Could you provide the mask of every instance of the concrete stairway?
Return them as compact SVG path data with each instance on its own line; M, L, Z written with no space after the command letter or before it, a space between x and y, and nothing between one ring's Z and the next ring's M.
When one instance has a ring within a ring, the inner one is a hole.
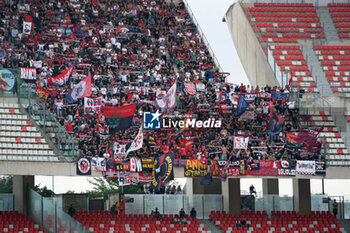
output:
M221 233L225 232L223 231L217 226L209 219L204 219L200 220L200 223L204 225L208 230L208 232L215 233Z
M346 219L341 219L343 220L338 220L341 225L343 229L343 230L340 231L343 233L350 233L350 220Z
M329 12L328 8L318 8L316 11L320 20L322 27L323 27L326 38L329 41L335 41L340 39L337 31L334 24L331 16Z
M323 70L315 53L313 48L312 43L304 43L302 48L302 52L305 59L307 63L308 67L311 72L313 77L316 82L316 84L321 96L331 96L333 93Z

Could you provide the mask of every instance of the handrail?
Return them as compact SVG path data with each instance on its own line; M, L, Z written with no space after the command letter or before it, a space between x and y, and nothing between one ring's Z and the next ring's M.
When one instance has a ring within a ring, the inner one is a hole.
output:
M19 77L16 77L17 89L18 103L25 109L31 117L37 124L40 128L48 137L58 151L60 151L67 162L74 162L77 156L77 143L66 131L59 123L55 114L54 114L46 107L45 102L38 97L35 92L35 89L31 87L26 83Z
M210 44L200 26L197 20L188 3L187 0L183 0L185 6L187 10L187 11L191 17L197 28L197 30L201 36L211 56L213 57L214 61L219 69L220 72L223 72L223 70L213 50L210 45Z

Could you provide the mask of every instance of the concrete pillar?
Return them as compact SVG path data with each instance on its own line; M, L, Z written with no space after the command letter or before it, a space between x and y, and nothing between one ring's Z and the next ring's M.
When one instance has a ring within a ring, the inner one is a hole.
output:
M204 177L193 177L192 183L193 191L192 189L193 194L220 194L222 193L221 188L221 180L218 178L213 178L213 182L209 185L205 186L201 185L200 183L203 178Z
M16 175L14 176L13 177L13 191L15 202L15 210L19 211L21 213L26 214L27 212L27 203L28 189L30 188L34 188L34 176L24 176Z
M311 200L310 179L293 179L293 191L294 209L297 213L302 214L310 214L311 212Z
M221 183L223 199L223 208L227 213L234 214L240 214L241 209L241 205L240 184L240 179L238 178L228 178L226 181Z
M263 185L262 183L263 189L263 195L278 195L279 193L279 186L278 179L276 178L264 178L262 179Z

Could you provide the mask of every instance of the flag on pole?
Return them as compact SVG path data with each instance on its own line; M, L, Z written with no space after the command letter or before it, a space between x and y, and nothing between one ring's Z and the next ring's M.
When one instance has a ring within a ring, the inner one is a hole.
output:
M136 137L133 141L131 145L127 151L126 154L127 154L132 151L139 150L141 147L142 149L143 141L143 127L141 126L138 133Z
M155 101L152 101L152 104L163 111L167 111L175 108L176 106L176 96L177 82L175 82L165 95L160 99L156 99Z
M88 76L81 81L66 95L66 99L69 104L77 102L78 99L81 98L92 95L91 94L91 81L92 77L90 73Z
M285 119L278 116L276 112L275 112L273 108L272 104L271 102L269 107L270 109L270 136L273 136L278 135L283 126Z
M249 104L242 95L240 95L238 103L237 108L236 116L240 116L245 112L249 105Z
M57 77L52 77L48 78L48 83L55 86L61 87L65 85L69 82L70 75L72 74L73 69L73 65L71 66L65 70L64 71L63 73L56 76Z

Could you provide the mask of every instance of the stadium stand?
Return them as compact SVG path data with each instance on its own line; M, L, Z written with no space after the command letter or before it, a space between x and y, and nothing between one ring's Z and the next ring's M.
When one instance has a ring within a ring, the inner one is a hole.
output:
M258 32L263 39L264 42L275 43L296 43L298 38L325 38L324 34L315 9L312 3L254 3L254 7L248 7L244 9L254 29L257 28Z
M1 102L0 105L0 115L1 123L0 127L1 131L0 136L0 160L32 161L58 161L58 158L50 147L41 133L26 114L21 112L18 104L5 103Z
M20 214L16 211L0 211L0 232L3 233L16 233L20 232L37 233L47 233L47 231L44 231L38 224L34 224L34 222L29 218L25 215Z
M233 125L223 131L212 129L205 134L200 131L185 132L179 139L171 136L180 134L177 129L162 130L145 132L146 146L137 152L131 152L135 156L154 156L163 152L175 151L177 158L197 158L207 150L211 160L222 153L222 149L214 149L229 141L233 140L233 136L251 136L251 143L249 151L241 154L240 158L273 159L270 154L282 154L285 150L287 158L293 150L285 148L286 142L279 139L271 144L268 140L268 104L272 99L279 115L289 122L282 131L284 133L292 128L294 132L299 131L297 107L288 108L290 102L277 97L273 99L271 95L288 94L290 88L237 86L226 83L226 74L218 70L197 29L183 3L156 1L146 3L134 0L133 4L120 1L90 2L61 4L57 3L39 5L23 4L12 12L20 14L20 20L33 20L32 35L12 33L7 45L8 59L3 62L4 68L31 67L39 63L37 86L47 89L50 94L47 100L42 99L39 103L55 114L60 125L65 128L69 135L79 141L79 156L96 157L125 157L125 145L131 141L138 130L137 118L129 130L118 132L105 139L99 135L100 130L96 115L85 114L82 99L72 105L67 103L65 96L71 88L90 72L94 74L91 97L103 97L103 106L119 106L144 100L153 102L156 97L164 94L177 79L178 85L177 110L174 115L199 114L199 120L213 115L224 120L223 126ZM316 38L317 34L323 35L314 7L309 4L283 5L263 5L255 4L254 8L249 9L254 16L255 22L268 22L270 26L262 28L262 35L267 41L286 40L285 42L295 42L298 37ZM281 68L287 72L294 72L298 81L293 80L293 88L310 92L318 92L298 46L275 47L274 52ZM265 92L271 97L266 99L259 97L253 100L248 110L257 112L256 118L241 122L230 114L224 113L216 106L232 105L236 108L239 94L264 95ZM48 83L47 78L57 76L73 63L74 67L71 77L71 84L58 88ZM138 104L136 117L141 118L144 111L156 111L152 105ZM265 123L266 128L263 135L257 125ZM305 158L325 159L311 153ZM4 25L8 31L13 22L7 20ZM26 15L28 7L35 11L34 15ZM236 154L229 142L228 153ZM24 54L32 59L28 62L22 59ZM37 21L45 18L45 23L38 26ZM42 8L52 9L48 16ZM201 146L203 138L207 143L207 147ZM263 149L251 148L253 144ZM60 11L66 12L64 18ZM306 13L297 13L301 9ZM83 18L87 14L92 17ZM288 30L291 25L294 30ZM284 18L279 17L283 12ZM61 143L58 148L63 149ZM20 42L26 46L20 46Z
M330 212L319 211L310 213L312 215L300 215L293 211L272 211L270 216L267 215L265 211L244 211L239 215L228 214L223 211L212 211L209 218L225 232L252 232L256 233L269 232L318 232L332 232L336 233L340 232L344 232L337 220ZM241 223L242 219L247 222L243 227Z
M334 23L338 33L339 33L339 37L345 39L350 38L350 22L349 18L350 14L349 9L350 4L348 3L328 3L329 11L331 14Z
M290 72L292 77L291 83L292 88L294 88L293 92L300 92L300 90L307 92L319 92L317 89L316 84L314 80L303 56L299 46L295 46L269 45L272 52L275 57L277 65L279 66L282 72Z
M315 46L314 49L317 55L321 65L325 73L329 83L333 89L333 93L339 93L347 97L350 97L350 84L348 76L350 75L350 62L348 61L350 57L350 46Z
M174 223L175 215L163 215L159 218L152 217L149 215L113 215L107 211L78 211L76 215L73 216L75 219L85 225L90 231L97 232L133 232L137 233L144 232L169 232L173 233L178 232L183 232L198 233L207 232L207 228L202 225L197 218L187 218L187 222L182 224L178 224Z

